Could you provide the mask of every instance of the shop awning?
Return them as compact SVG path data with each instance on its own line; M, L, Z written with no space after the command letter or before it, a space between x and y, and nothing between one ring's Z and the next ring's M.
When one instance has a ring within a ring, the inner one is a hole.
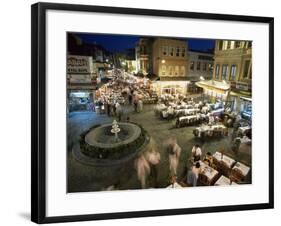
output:
M207 81L202 81L196 82L196 85L202 88L208 88L217 89L221 90L226 91L230 89L230 85L226 83L218 81L210 80L205 80Z

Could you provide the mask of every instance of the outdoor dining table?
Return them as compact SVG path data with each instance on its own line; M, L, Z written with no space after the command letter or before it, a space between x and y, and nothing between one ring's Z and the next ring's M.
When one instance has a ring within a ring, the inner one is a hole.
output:
M205 185L212 185L216 179L219 173L218 171L213 168L209 166L205 163L203 161L199 161L200 165L201 171L199 175L199 178L201 178L201 183L203 183ZM207 181L204 180L204 177L207 178Z
M239 133L244 134L252 128L249 126L245 126L243 127L239 127L238 130Z
M213 124L212 129L220 129L218 128L224 129L227 127L223 125L214 125Z
M227 128L223 125L203 125L201 126L196 128L196 129L198 132L198 137L201 137L201 134L205 132L212 132L212 131L221 129L223 131L227 130L225 129ZM221 133L224 134L225 134L225 132Z
M241 172L243 177L246 177L248 174L250 170L250 167L249 167L244 164L240 162L237 162L232 169L239 169Z
M234 165L236 161L230 157L226 155L221 153L222 152L215 152L213 155L213 162L217 169L223 174L227 176L229 176L231 172L231 170Z
M175 108L176 110L185 109L190 109L194 107L191 105L183 104L179 104L181 105L177 105Z
M236 161L228 156L224 154L223 153L223 156L221 152L215 152L213 155L214 161L220 162L224 162L226 166L230 169L232 168Z
M185 120L190 121L192 119L196 119L199 117L196 115L188 115L190 116L185 116L179 117L179 121L181 122L182 121L187 121Z
M177 109L176 108L175 113L178 117L178 115L189 115L194 114L200 111L200 110L196 108L192 108L190 109Z
M189 109L185 109L185 114L192 114L196 113L200 111L200 109L196 108L193 108Z
M186 109L176 109L175 112L176 115L183 114L184 114Z
M234 185L238 185L237 183L233 182L231 182L229 178L228 178L223 175L215 182L215 184L213 185L219 186Z

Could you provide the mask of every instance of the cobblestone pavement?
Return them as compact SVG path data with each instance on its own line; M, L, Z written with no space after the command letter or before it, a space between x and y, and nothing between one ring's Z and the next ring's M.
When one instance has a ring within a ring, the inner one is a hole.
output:
M144 105L144 110L140 113L134 113L131 106L127 107L126 109L130 116L130 121L140 124L146 129L156 144L156 149L161 153L161 160L157 167L158 176L157 177L157 187L166 187L168 182L169 174L169 167L168 156L164 147L164 142L172 135L176 136L179 145L182 149L178 170L179 177L184 174L185 167L188 159L190 157L192 148L194 144L198 143L202 146L203 155L208 151L213 153L224 148L226 154L251 166L251 148L244 148L236 155L231 151L230 144L230 136L224 138L207 141L203 143L194 138L193 132L194 126L179 128L174 127L175 121L173 120L168 121L157 118L154 114L154 105ZM71 151L74 144L79 141L79 136L82 132L96 124L111 123L114 118L92 112L75 112L69 114L67 126L68 142L68 191L70 192L103 190L112 185L114 185L119 189L136 189L140 188L140 184L138 180L133 164L129 164L120 169L117 175L111 173L113 169L107 169L90 166L82 164L75 159L74 159ZM231 134L231 130L230 128L229 134Z

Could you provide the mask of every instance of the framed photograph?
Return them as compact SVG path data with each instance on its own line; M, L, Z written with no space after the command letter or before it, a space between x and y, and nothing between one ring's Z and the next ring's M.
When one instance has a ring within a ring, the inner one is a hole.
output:
M274 18L158 10L49 3L38 3L31 6L32 20L32 181L31 219L37 223L45 223L139 217L229 211L273 208L274 199L273 170L273 122L274 23Z

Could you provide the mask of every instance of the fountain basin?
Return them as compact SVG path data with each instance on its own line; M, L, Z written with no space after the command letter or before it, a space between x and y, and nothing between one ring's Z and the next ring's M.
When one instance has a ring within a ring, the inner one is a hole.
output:
M113 161L120 162L123 158L124 160L134 156L145 148L148 143L150 138L145 130L140 126L136 124L132 123L118 123L120 130L118 134L118 139L116 142L115 135L111 133L112 124L105 124L91 129L81 134L80 145L79 149L81 153L85 156L87 160L91 159L96 160L94 162L104 162L104 163L109 161L113 164Z

